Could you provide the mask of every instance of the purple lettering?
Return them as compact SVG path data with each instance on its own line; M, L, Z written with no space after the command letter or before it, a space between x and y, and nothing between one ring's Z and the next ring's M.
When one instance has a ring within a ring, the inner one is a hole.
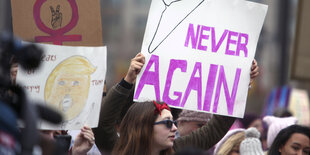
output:
M178 97L174 100L169 97L169 91L171 86L171 82L173 75L174 71L178 68L182 69L181 70L181 72L186 72L187 66L187 61L185 60L179 60L171 59L170 62L169 69L167 75L165 87L163 94L163 101L169 104L169 105L178 106L179 106L182 95L182 93L180 92L175 91L173 94L176 96Z
M145 84L146 85L153 85L155 90L156 100L160 101L160 97L159 78L159 57L155 55L152 55L147 65L145 70L142 75L137 88L136 92L134 96L134 99L138 99L141 92ZM153 64L154 64L155 71L153 72L150 71L150 69Z
M209 35L205 35L204 36L203 31L210 31L210 27L204 26L202 26L200 33L200 35L198 47L199 50L203 50L206 51L207 50L207 46L203 46L202 43L202 39L204 39L208 40L209 39Z
M203 110L206 111L210 111L210 108L213 92L216 79L217 72L218 68L218 65L211 64L210 67L207 83L205 95L204 101L204 105Z
M248 51L246 45L247 47L248 41L248 34L240 33L238 37L238 41L237 45L236 54L238 57L240 54L240 50L243 50L246 58L248 55ZM241 43L242 38L246 39L245 40L244 43Z
M229 90L227 84L226 78L225 75L224 68L221 64L220 68L218 80L217 84L215 97L214 101L213 112L216 113L217 111L218 104L220 95L221 86L223 83L224 87L224 91L227 105L228 114L231 115L233 114L233 110L236 96L238 86L241 72L241 70L242 69L238 68L236 70L235 78L232 90L231 97L229 94Z
M219 48L223 42L228 32L228 30L225 30L220 38L221 39L217 42L219 43L216 43L216 39L214 27L211 28L212 47L212 52L217 52Z
M198 25L197 29L196 33L197 32L195 35L194 28L193 24L189 24L188 30L187 32L187 36L185 41L185 45L183 46L188 47L189 41L191 38L192 48L195 49L196 49L198 37L199 32L200 28L200 25Z
M237 41L232 39L232 36L238 36L238 33L237 32L229 31L227 41L226 50L225 54L228 55L235 55L235 51L231 50L230 50L229 46L231 45L229 44L236 44L237 42Z
M185 93L184 97L181 103L181 107L184 107L185 104L189 95L192 90L196 90L197 92L198 110L201 110L201 85L202 81L201 74L201 64L200 62L196 62L196 63L193 70L191 77L186 90ZM197 77L195 77L196 73L197 71L199 74L199 76Z

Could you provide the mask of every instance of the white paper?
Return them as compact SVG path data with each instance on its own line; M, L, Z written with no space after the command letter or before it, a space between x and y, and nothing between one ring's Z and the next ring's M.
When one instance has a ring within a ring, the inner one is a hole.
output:
M151 6L141 52L146 56L146 62L136 81L134 101L157 100L163 101L173 107L236 117L243 117L245 108L248 88L250 77L250 68L255 55L256 48L259 36L267 10L266 5L240 0L176 0L172 1L166 0L163 1L153 0Z
M42 58L40 68L34 71L25 71L19 66L17 76L17 83L21 84L25 89L29 99L36 102L40 102L49 106L53 107L63 114L65 121L60 125L55 125L44 122L40 122L38 127L41 129L62 130L80 129L85 125L92 127L97 127L98 123L99 115L106 72L106 58L107 54L106 47L90 47L64 46L41 44L37 44L44 49L44 55Z

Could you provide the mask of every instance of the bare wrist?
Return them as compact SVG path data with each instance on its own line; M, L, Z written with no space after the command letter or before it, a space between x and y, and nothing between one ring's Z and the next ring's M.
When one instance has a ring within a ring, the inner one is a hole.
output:
M135 80L134 81L131 77L130 79L126 74L126 77L123 79L130 84L133 84Z

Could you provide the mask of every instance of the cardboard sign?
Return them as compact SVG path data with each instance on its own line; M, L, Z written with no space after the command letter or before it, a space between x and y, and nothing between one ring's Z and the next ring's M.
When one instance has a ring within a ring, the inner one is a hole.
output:
M250 78L250 68L255 55L256 48L259 36L267 10L267 6L242 0L162 0L164 1L153 0L151 6L144 38L142 46L142 52L146 58L146 62L136 81L134 100L137 101L154 100L163 101L173 107L231 116L238 117L243 117L246 103L248 87Z
M27 95L31 100L41 102L55 108L63 114L64 118L64 122L59 126L52 125L45 123L39 123L39 129L57 129L61 130L76 129L80 129L86 124L91 127L97 127L101 103L103 89L106 72L106 47L90 47L64 46L41 44L37 44L44 49L45 53L41 60L42 62L40 68L34 71L25 71L18 67L17 82L25 88Z
M297 118L298 120L298 124L309 126L310 124L310 113L309 98L308 94L306 90L297 89L293 88L295 89L292 89L290 97L289 106L288 108L291 113L292 111L293 116Z
M100 10L100 0L94 0L89 1L81 0L29 0L25 1L15 0L11 0L13 27L14 34L26 41L27 41L60 45L81 46L103 46L102 37L102 28Z

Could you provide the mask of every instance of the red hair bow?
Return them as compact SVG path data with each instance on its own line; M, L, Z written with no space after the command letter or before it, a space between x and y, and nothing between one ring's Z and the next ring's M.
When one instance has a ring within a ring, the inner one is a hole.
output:
M170 109L166 103L161 103L163 104L159 103L155 102L157 101L153 101L154 104L156 108L154 111L154 115L158 114L161 115L161 111L164 109L171 111L170 110Z

